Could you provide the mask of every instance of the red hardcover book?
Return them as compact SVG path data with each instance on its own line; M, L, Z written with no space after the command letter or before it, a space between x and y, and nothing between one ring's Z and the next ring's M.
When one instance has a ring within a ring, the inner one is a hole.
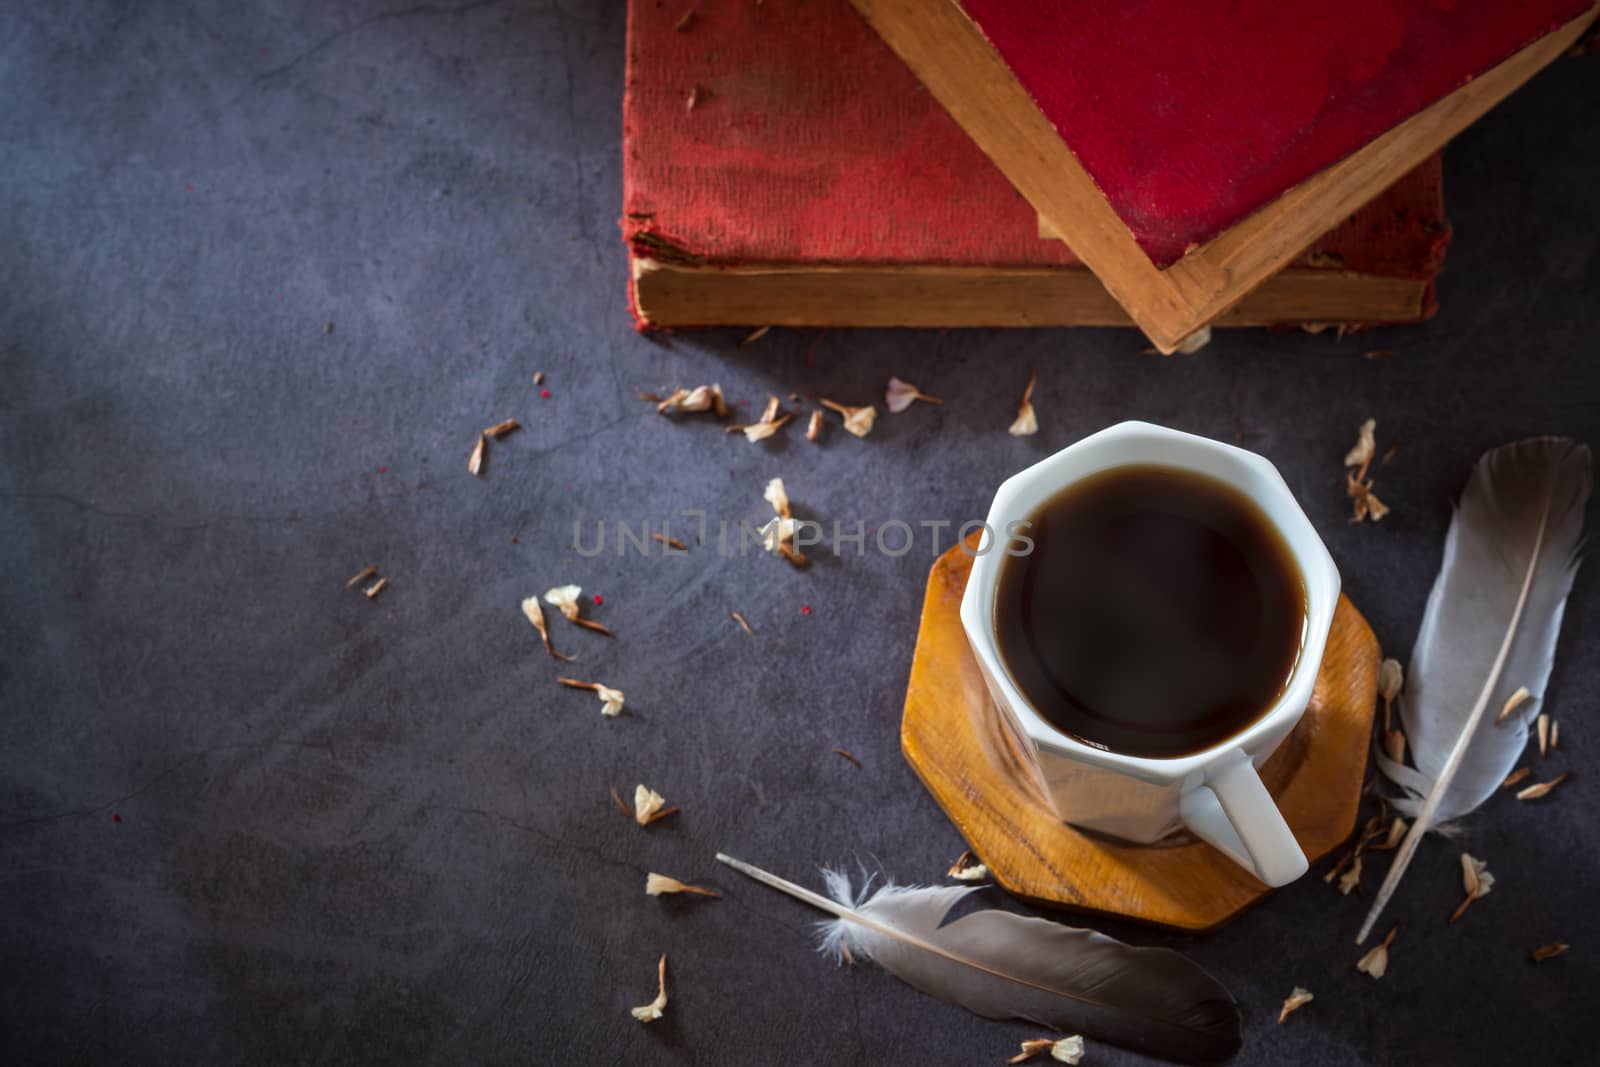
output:
M1594 0L864 0L852 2L1014 185L1071 244L1162 351L1222 314L1311 242L1382 192L1569 46L1596 16Z
M632 0L629 10L627 80L624 107L624 233L632 253L632 302L640 326L734 325L1127 325L1131 319L1063 242L1042 232L1037 213L844 0L771 0L759 5L725 0ZM1432 312L1431 291L1448 239L1435 156L1317 243L1234 308L1223 324L1412 322Z

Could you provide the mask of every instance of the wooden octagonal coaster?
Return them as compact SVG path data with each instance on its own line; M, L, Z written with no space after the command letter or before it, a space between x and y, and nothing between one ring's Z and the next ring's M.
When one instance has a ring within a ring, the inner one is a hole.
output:
M902 721L902 748L911 766L1000 885L1017 895L1039 903L1105 914L1192 932L1213 929L1269 892L1267 887L1210 846L1184 833L1156 845L1133 845L1082 831L1062 823L1025 775L1014 772L1023 758L1018 742L992 702L959 620L959 605L973 561L959 545L939 557L930 574ZM1376 699L1379 650L1371 629L1348 599L1340 597L1311 704L1297 727L1262 768L1262 776L1312 863L1345 840L1355 825Z

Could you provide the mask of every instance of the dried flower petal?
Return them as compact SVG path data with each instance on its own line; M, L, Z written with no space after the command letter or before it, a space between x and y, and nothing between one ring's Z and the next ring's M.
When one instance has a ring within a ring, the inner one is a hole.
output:
M740 625L749 636L754 636L753 630L748 622L740 612L736 611L730 611L730 617Z
M790 518L792 514L790 505L785 486L781 478L775 477L768 482L764 490L764 499L772 505L777 515L784 518Z
M579 617L580 611L579 598L582 592L581 587L574 585L566 585L549 589L544 595L544 601L552 606L557 607L563 617L570 621L574 621Z
M1044 1054L1052 1048L1056 1039L1048 1038L1041 1039L1029 1039L1021 1042L1020 1051L1005 1062L1009 1065L1014 1065L1022 1063Z
M696 16L696 10L691 7L685 11L675 23L674 28L676 32L682 32L687 29L694 20Z
M651 534L653 540L676 552L684 552L688 549L684 542L659 531L656 531Z
M951 866L946 873L948 877L965 882L974 882L988 879L990 875L988 869L985 864L981 863L971 850L965 850Z
M557 682L570 687L594 691L602 703L602 714L607 717L614 717L620 714L624 705L624 694L620 691L606 686L600 683L582 681L566 677L557 677Z
M1347 895L1359 885L1362 872L1362 858L1357 854L1352 864L1339 879L1338 889L1342 895Z
M1530 952L1530 959L1535 962L1541 962L1560 955L1569 949L1570 945L1566 943L1556 942L1537 947Z
M1373 845L1374 850L1381 850L1385 851L1392 850L1400 844L1408 830L1408 826L1403 818L1395 817L1387 832L1385 839L1381 845Z
M1278 1024L1282 1024L1289 1014L1313 1000L1314 996L1311 992L1301 987L1296 986L1292 990L1290 996L1284 1000L1278 1018Z
M842 416L844 428L853 435L859 437L866 437L873 428L877 415L876 407L870 405L862 407L850 407L839 404L826 398L819 398L819 403L824 407L834 411Z
M574 624L610 636L614 636L609 628L600 623L581 617L581 587L573 584L549 589L544 595L545 602L557 607L563 617Z
M532 380L535 385L543 385L545 378L543 371L536 371L533 375Z
M698 106L703 94L701 87L697 85L692 87L687 96L686 101L686 111L691 112Z
M1380 979L1385 975L1389 961L1389 947L1397 935L1398 924L1391 929L1382 942L1363 955L1356 965L1356 969L1376 979Z
M1509 696L1494 721L1496 725L1500 725L1519 707L1532 698L1529 690L1525 687L1520 687Z
M760 421L752 424L729 426L725 428L725 432L742 432L750 443L755 443L770 437L780 428L793 418L793 413L784 413L782 416L770 421Z
M1545 796L1568 777L1570 772L1564 772L1553 779L1527 787L1521 790L1516 794L1516 798L1522 801L1539 799Z
M468 469L470 474L479 477L482 467L486 445L486 438L480 433L477 437L472 451L469 457Z
M519 428L520 424L514 419L505 419L483 431L483 436L497 439Z
M1030 401L1036 385L1036 372L1031 372L1016 416L1007 432L1013 436L1026 436L1034 434L1039 430L1035 409Z
M753 343L766 335L771 329L771 325L765 325L755 329L743 338L739 343L740 347Z
M852 763L859 769L863 766L860 760L847 750L841 747L834 747L831 751Z
M743 432L749 442L753 443L770 437L793 417L793 413L785 413L779 416L779 398L775 395L771 395L761 418L756 423L725 427L725 432Z
M1399 694L1403 686L1404 679L1402 666L1395 659L1389 658L1382 661L1379 673L1379 684L1380 696L1386 703L1394 700Z
M691 893L720 899L720 892L688 884L671 877L652 872L647 874L646 893L651 896L659 896L664 894Z
M1549 743L1550 750L1554 750L1558 747L1559 739L1559 720L1551 720Z
M1451 924L1457 921L1473 901L1487 895L1494 884L1494 877L1487 867L1486 862L1478 859L1467 853L1462 853L1461 860L1465 898L1448 919Z
M658 964L658 993L651 1003L630 1009L633 1017L644 1023L649 1023L662 1017L668 1001L665 980L667 956L663 953Z
M806 439L813 442L818 440L823 423L823 412L819 409L814 409L810 415L805 435Z
M679 388L658 403L657 410L660 415L675 412L690 413L712 411L720 418L726 416L728 412L720 384L698 386L691 390Z
M1371 462L1375 452L1375 419L1368 418L1361 426L1358 433L1358 440L1344 458L1343 465L1348 468L1364 467Z
M560 660L570 661L572 657L559 652L553 648L548 630L539 601L537 597L528 597L521 602L522 611L527 619L539 633L548 654L553 658Z
M1548 754L1549 746L1549 718L1547 714L1541 712L1537 718L1537 735L1540 754L1541 758Z
M1508 788L1522 781L1531 775L1531 768L1525 766L1517 769L1507 776L1502 784L1501 788Z
M889 380L886 390L886 409L891 413L899 413L905 411L916 400L934 404L942 404L942 400L923 393L913 384L892 376Z
M369 600L377 597L387 585L390 580L386 577L380 577L377 581L363 590L364 594Z
M349 589L361 584L378 573L377 566L367 566L347 581L345 588Z
M642 784L636 786L634 801L634 817L639 826L645 826L678 811L675 806L666 806L664 798L658 793Z
M1074 1065L1079 1063L1085 1052L1084 1039L1079 1035L1070 1035L1059 1039L1046 1038L1025 1040L1020 1044L1021 1051L1006 1061L1008 1065L1019 1064L1048 1053L1053 1060Z
M623 709L624 701L624 695L621 691L601 685L597 685L594 690L602 703L602 714L607 717L617 717Z

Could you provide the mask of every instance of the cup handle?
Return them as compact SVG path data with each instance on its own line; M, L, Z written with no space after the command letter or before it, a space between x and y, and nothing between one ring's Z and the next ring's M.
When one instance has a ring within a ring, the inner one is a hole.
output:
M1184 795L1180 805L1181 818L1195 834L1256 875L1263 883L1274 888L1294 881L1308 869L1307 859L1269 792L1265 788L1250 758L1241 751L1225 764L1210 771L1207 782Z

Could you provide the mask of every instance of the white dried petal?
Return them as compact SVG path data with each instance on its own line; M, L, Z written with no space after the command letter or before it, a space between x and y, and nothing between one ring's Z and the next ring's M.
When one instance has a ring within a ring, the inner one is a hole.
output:
M1007 432L1013 436L1025 436L1035 434L1039 429L1036 415L1031 399L1036 383L1036 373L1031 373L1016 417Z
M738 428L744 435L748 442L755 443L773 436L792 416L787 414L783 418L768 422L759 422L739 427Z
M1360 427L1357 443L1350 449L1344 459L1344 466L1348 468L1361 467L1370 463L1375 451L1375 434L1376 420L1368 418Z
M661 795L643 784L638 784L634 796L634 817L637 823L642 826L647 825L665 805L665 800Z
M668 1002L665 980L665 973L667 956L663 954L660 958L658 965L658 993L652 1002L646 1005L632 1008L631 1013L634 1018L644 1023L649 1023L663 1017L664 1010Z
M1549 748L1549 718L1547 714L1540 713L1536 721L1536 727L1540 756L1547 755Z
M1314 996L1309 990L1296 986L1292 991L1289 997L1284 1000L1278 1018L1278 1024L1282 1024L1289 1014L1313 1000Z
M579 598L582 592L581 587L574 585L567 585L549 589L544 595L545 602L558 608L563 617L570 621L577 619L580 613Z
M602 714L607 717L615 717L621 714L624 704L624 692L601 685L597 685L595 690L602 704Z
M791 515L790 505L783 479L775 477L768 482L764 492L764 499L772 505L777 515L787 518Z
M1051 1058L1056 1061L1074 1065L1079 1064L1085 1052L1084 1040L1081 1035L1070 1035L1055 1042L1051 1048Z
M1389 948L1398 933L1398 926L1391 929L1382 942L1363 955L1356 965L1356 969L1376 979L1380 979L1385 975L1389 961Z
M475 445L469 457L468 472L475 476L480 476L486 445L486 438L481 434L476 437Z
M1367 974L1376 979L1382 978L1386 972L1388 961L1388 952L1387 945L1380 944L1363 955L1357 964L1357 970Z
M1398 661L1391 658L1383 660L1380 666L1379 677L1380 695L1385 702L1393 701L1399 694L1403 686L1403 670Z
M1530 786L1518 791L1515 795L1518 800L1532 800L1542 798L1565 780L1570 772L1564 772L1553 779Z
M815 441L819 438L823 422L823 411L814 408L809 418L805 436L808 441Z
M819 398L819 404L841 415L845 429L856 437L864 437L873 429L877 415L876 407L870 405L863 407L849 407L825 398Z
M1507 699L1495 719L1496 724L1502 723L1519 707L1532 698L1528 689L1524 686L1514 691Z
M686 883L674 878L651 872L647 874L646 893L651 896L685 893L716 898L721 897L719 892Z
M891 413L899 413L905 411L916 400L937 404L942 403L939 399L923 393L914 385L896 377L890 377L885 396L886 409Z
M1476 858L1464 852L1461 856L1464 890L1470 899L1480 899L1489 893L1494 883L1494 877L1489 871L1485 861Z
M1362 857L1357 855L1353 862L1339 878L1338 888L1342 895L1347 895L1359 885L1362 872Z

